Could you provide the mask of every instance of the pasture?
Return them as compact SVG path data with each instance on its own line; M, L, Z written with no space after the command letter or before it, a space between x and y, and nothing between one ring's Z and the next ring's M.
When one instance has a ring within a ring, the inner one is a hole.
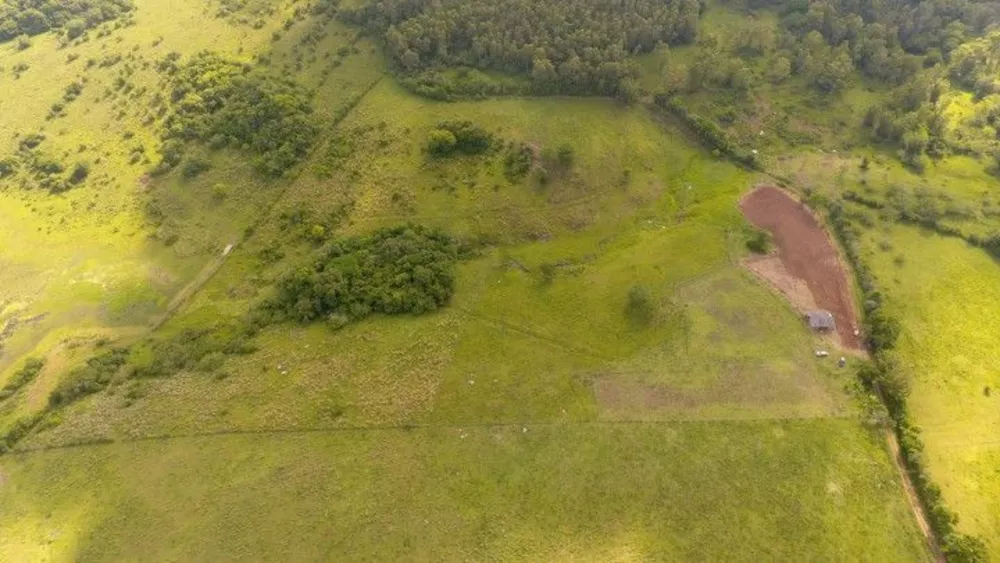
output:
M909 402L914 421L923 428L926 464L934 481L940 485L946 503L959 514L958 529L990 539L991 553L997 557L1000 547L994 538L1000 537L1000 479L995 471L1000 461L1000 444L996 441L1000 425L997 390L999 383L992 359L998 351L995 335L999 329L995 313L999 302L1000 272L991 256L957 239L943 237L910 227L893 226L869 238L871 261L902 324L902 338L893 355L911 387Z
M221 356L217 365L148 379L120 369L105 390L50 413L43 426L0 460L0 552L19 560L254 559L437 560L859 559L914 562L928 557L879 434L864 427L851 372L812 356L820 344L789 305L740 267L747 229L735 202L759 177L712 156L641 105L586 98L518 98L446 103L413 97L388 76L376 44L334 21L319 30L308 17L289 21L296 3L246 3L246 13L213 19L214 9L189 0L164 3L137 1L136 25L63 50L44 37L11 56L31 59L18 84L37 94L4 136L44 129L43 150L91 159L93 181L58 195L7 186L0 201L0 283L21 289L0 308L0 319L38 317L4 341L3 382L32 354L48 361L31 385L0 404L0 428L27 413L41 411L61 376L110 344L129 345L152 333L157 340L227 329L270 294L276 282L333 239L409 222L440 228L475 249L456 268L454 294L448 306L421 316L372 316L333 331L326 323L269 325L253 337L253 353ZM142 65L175 50L188 57L206 47L248 63L259 53L310 91L319 138L295 172L265 181L237 150L206 152L211 168L193 179L177 171L150 180L144 175L156 161L158 122L142 125L159 79ZM116 66L92 68L82 97L67 106L66 116L45 123L47 108L90 57L135 53L134 97L98 94L116 82ZM494 145L482 154L433 157L425 150L432 131L449 121L468 121L491 133ZM60 65L71 50L81 51L65 74L32 72ZM511 153L532 154L528 169L511 172ZM137 141L149 152L130 164ZM227 244L236 245L223 264L218 257Z

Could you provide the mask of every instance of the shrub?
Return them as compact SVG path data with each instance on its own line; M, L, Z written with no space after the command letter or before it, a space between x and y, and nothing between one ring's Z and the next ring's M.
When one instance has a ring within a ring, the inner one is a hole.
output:
M655 314L655 305L648 289L642 286L634 286L629 290L627 303L625 309L626 316L634 323L643 325L648 324L652 321Z
M772 249L772 237L767 231L759 229L752 229L747 237L746 244L747 248L752 252L759 254L767 254Z
M68 181L72 184L78 184L86 180L90 173L90 164L83 162L79 162L74 167L70 174Z
M434 156L447 156L454 152L457 145L457 140L454 134L447 130L438 128L431 131L428 136L427 147L428 153Z

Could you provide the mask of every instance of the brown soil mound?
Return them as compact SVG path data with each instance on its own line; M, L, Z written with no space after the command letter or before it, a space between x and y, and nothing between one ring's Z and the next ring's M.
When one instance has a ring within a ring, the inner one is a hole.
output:
M741 210L751 223L772 233L781 261L788 273L804 281L811 292L818 308L827 310L834 314L838 334L843 345L849 349L862 350L863 346L860 337L854 334L859 325L852 295L852 286L849 280L848 271L841 261L835 246L818 220L806 206L778 188L767 186L753 190L740 201Z

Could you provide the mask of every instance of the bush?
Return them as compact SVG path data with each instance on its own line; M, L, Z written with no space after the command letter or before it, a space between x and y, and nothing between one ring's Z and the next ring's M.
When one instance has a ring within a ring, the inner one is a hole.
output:
M772 237L767 231L759 229L752 229L749 234L746 241L746 245L749 250L757 254L766 254L770 252L772 247Z
M429 133L427 148L429 153L436 156L448 156L455 152L460 152L470 155L480 154L488 151L493 142L493 137L486 131L470 121L449 121L439 123L436 128Z
M575 159L575 152L572 146L567 144L562 144L557 151L557 160L560 165L566 168L572 167Z
M457 145L457 139L453 133L444 129L433 129L428 136L427 147L428 153L434 156L447 156L454 152Z
M185 179L192 179L206 171L211 170L211 163L207 160L197 156L195 157L191 157L185 164L182 170L182 174Z
M527 145L523 144L509 149L504 159L504 171L505 175L511 182L515 182L524 178L531 169L534 158L534 154L532 148Z
M653 319L655 315L655 305L648 289L642 286L634 286L629 290L627 303L625 309L626 316L634 323L644 325L649 324Z
M82 183L89 176L90 170L90 164L83 162L81 162L76 164L70 174L68 181L74 185Z

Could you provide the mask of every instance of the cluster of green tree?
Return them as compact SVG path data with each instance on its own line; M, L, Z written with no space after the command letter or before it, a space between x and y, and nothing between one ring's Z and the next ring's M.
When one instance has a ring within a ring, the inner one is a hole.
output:
M953 82L963 88L973 92L979 99L992 94L1000 93L1000 30L994 29L981 38L963 43L950 52L950 64L949 75Z
M892 0L884 1L862 0L750 0L749 6L777 8L782 14L782 26L802 43L815 43L820 39L850 60L857 69L870 78L899 85L917 72L923 64L930 66L947 59L970 35L978 35L1000 20L1000 7L996 3L973 0ZM812 46L800 45L796 50L796 65L803 58L808 59Z
M160 173L168 171L180 163L185 153L185 143L195 141L216 149L228 146L245 150L255 154L255 163L262 174L280 176L306 156L318 133L308 95L293 83L256 69L250 65L231 61L210 53L201 53L186 64L178 66L175 58L162 60L158 69L170 75L173 112L165 122L163 159L156 171Z
M984 236L976 233L966 232L946 220L951 219L956 221L967 220L975 216L975 212L968 207L957 204L948 194L939 194L935 197L928 190L918 189L912 193L902 188L894 187L889 190L887 200L882 201L871 198L850 190L844 192L843 199L877 211L884 215L889 215L895 220L920 226L934 231L941 235L960 238L973 246L981 248L1000 260L1000 232L994 233Z
M347 22L362 25L384 36L388 51L400 70L411 75L458 66L530 76L530 89L536 93L596 94L629 98L637 93L636 70L628 61L628 55L652 51L659 43L679 45L692 42L698 35L698 19L703 5L697 0L635 0L628 2L608 2L600 0L549 0L530 2L519 0L380 0L355 9L341 9L340 16ZM440 75L433 75L441 88L448 87L449 82ZM424 82L423 89L432 90L431 84Z
M919 171L925 170L927 157L941 157L949 150L946 139L947 121L938 103L943 90L943 84L929 75L916 76L898 88L883 102L872 106L864 115L863 124L877 140L900 146L899 155L900 160Z
M859 380L866 390L879 398L887 410L900 443L906 467L928 516L931 525L948 561L968 563L984 563L989 560L986 546L981 538L960 533L956 528L958 516L944 505L940 489L928 476L923 460L923 445L919 429L911 420L907 405L909 389L908 383L899 372L889 352L895 347L900 333L901 322L885 309L875 276L863 261L861 255L860 232L852 223L851 214L840 201L828 202L827 208L831 226L853 268L862 292L864 307L866 341L873 358L872 362L862 364L858 371Z
M461 121L453 121L441 122L429 133L426 147L429 154L439 157L451 156L457 152L469 155L482 154L489 150L494 140L493 136L484 129L470 121L465 120Z
M0 4L0 42L5 42L21 36L33 36L55 29L64 29L70 40L78 37L90 29L104 22L113 20L133 10L132 0L10 0Z
M0 401L7 399L34 380L41 371L45 363L44 359L32 357L26 360L22 367L14 373L13 377L0 389Z
M393 314L417 314L438 309L447 303L453 291L454 279L453 269L462 252L459 243L441 232L418 226L407 226L380 230L366 236L333 241L322 250L319 259L285 277L278 283L275 295L263 304L261 312L267 323L288 320L307 322L325 319L336 329L374 313Z

